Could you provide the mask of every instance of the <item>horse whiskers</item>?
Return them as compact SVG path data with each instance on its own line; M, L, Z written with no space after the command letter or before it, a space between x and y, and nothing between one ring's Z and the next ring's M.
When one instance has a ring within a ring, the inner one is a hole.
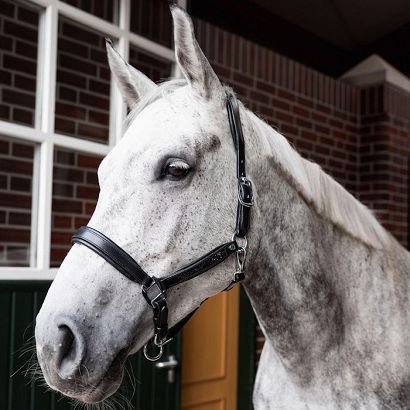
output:
M125 369L126 374L128 379L129 379L132 389L131 399L134 397L136 389L136 384L135 377L134 375L132 366L130 366L131 372L128 368L128 366L126 366Z
M80 370L82 366L83 368L84 366L85 371L86 370L88 378L90 378L90 374L88 369L86 365L82 364L80 366Z

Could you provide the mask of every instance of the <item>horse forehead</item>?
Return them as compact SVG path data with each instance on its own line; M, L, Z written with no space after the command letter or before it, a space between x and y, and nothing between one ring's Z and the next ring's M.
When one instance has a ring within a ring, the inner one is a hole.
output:
M195 135L199 132L205 133L210 131L216 133L220 125L220 109L214 104L210 103L206 104L196 101L188 93L183 90L178 90L171 95L157 100L152 103L145 108L138 114L130 125L124 136L128 138L138 138L140 147L146 143L151 143L154 141L168 140L171 138L176 141L179 136L185 137L191 135Z

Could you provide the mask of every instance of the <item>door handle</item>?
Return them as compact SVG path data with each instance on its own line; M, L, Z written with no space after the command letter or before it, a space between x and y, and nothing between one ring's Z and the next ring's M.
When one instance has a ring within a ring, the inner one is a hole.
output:
M175 368L178 367L179 363L174 355L169 355L167 361L159 362L155 364L155 367L159 369L164 369L168 370L168 376L167 374L168 382L169 383L174 383L175 381Z

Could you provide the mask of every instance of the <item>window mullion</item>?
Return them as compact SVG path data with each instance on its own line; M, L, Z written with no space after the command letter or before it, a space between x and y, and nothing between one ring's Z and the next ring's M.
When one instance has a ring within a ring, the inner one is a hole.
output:
M41 109L40 129L43 133L50 134L54 133L54 120L55 100L56 82L57 48L58 10L55 2L52 2L45 10L40 22L41 38L42 40L39 45L39 56L38 60L40 76L40 89L37 91L40 93ZM39 161L38 172L38 212L37 216L38 220L37 225L37 268L45 270L50 267L51 225L52 192L53 162L54 143L47 138L39 147L38 154L34 157Z
M123 132L123 123L126 116L126 107L118 88L112 78L111 82L110 97L110 132L109 145L114 146L118 143L122 136ZM129 43L130 11L130 0L120 0L119 21L119 25L122 33L118 40L118 44L116 46L118 51L126 61L128 61L129 55Z

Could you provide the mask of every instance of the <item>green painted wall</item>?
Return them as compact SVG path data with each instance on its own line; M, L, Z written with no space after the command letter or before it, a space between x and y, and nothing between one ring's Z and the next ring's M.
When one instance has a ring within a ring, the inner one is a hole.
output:
M29 347L34 345L33 333L36 314L41 306L49 286L51 282L16 281L10 282L0 281L0 410L49 410L72 409L74 405L69 400L46 389L38 383L34 382L27 373L28 361L31 355ZM131 385L123 392L128 398L135 409L148 410L179 410L180 378L177 373L177 382L171 385L167 383L167 371L155 369L153 364L144 359L140 353L131 358L128 365L129 372L134 374L136 380L135 391L133 397ZM167 345L167 351L164 357L173 352L179 359L180 355L180 336L175 341ZM121 409L121 405L115 404L114 409Z

